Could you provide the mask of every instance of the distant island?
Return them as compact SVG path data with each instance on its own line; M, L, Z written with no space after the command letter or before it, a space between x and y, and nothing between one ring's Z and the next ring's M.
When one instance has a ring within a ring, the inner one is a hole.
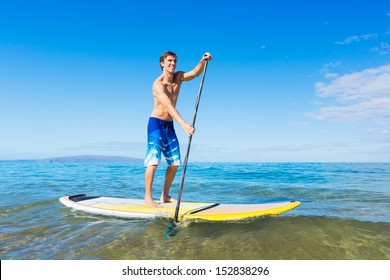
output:
M130 157L116 156L91 155L79 155L77 156L58 157L54 158L25 160L5 160L8 161L37 161L44 162L65 163L79 163L100 162L119 162L123 163L128 162L143 162L143 159Z
M137 158L130 157L116 156L112 156L92 155L80 155L78 156L61 157L46 159L43 161L58 162L141 162L144 160Z

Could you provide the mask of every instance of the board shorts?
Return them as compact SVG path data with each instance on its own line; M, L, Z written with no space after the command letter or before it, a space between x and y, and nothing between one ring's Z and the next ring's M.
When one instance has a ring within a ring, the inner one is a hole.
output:
M165 121L154 117L150 117L148 123L147 134L148 142L146 155L144 163L144 166L159 165L161 161L161 154L163 154L169 166L177 166L181 164L179 142L174 129L173 121Z

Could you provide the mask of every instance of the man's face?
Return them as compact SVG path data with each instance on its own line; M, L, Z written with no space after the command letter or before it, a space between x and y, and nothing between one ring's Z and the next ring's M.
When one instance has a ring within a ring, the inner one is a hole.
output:
M161 64L161 67L167 71L170 72L174 72L176 67L176 64L177 60L175 56L168 55Z

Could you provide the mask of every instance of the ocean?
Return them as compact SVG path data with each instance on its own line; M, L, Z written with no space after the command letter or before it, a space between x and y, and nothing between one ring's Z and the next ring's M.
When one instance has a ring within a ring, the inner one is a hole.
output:
M144 190L144 167L140 162L72 162L28 161L0 161L0 259L5 260L390 260L390 163L205 163L189 162L183 193L183 201L193 201L227 203L256 203L295 200L303 203L297 208L276 217L265 217L239 222L222 223L204 222L183 223L174 237L163 238L170 221L160 218L153 220L112 218L79 212L63 206L58 199L63 195L85 194L89 195L143 198ZM160 195L166 166L162 165L157 170L153 192L157 199ZM177 196L181 173L180 168L171 189L171 196Z

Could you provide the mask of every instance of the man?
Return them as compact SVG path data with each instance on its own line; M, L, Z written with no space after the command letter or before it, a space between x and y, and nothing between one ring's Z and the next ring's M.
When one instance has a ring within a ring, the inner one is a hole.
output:
M212 57L209 53L205 53L197 66L192 70L188 72L179 71L175 72L177 60L177 55L170 51L161 55L160 60L160 65L162 69L162 74L154 81L152 89L154 98L154 106L149 119L148 128L148 147L144 164L146 168L145 175L145 205L154 208L163 207L152 199L152 188L155 172L161 160L161 153L163 153L168 165L165 176L165 181L160 200L161 203L176 202L169 194L169 191L177 170L181 162L179 145L173 124L173 120L180 124L187 135L194 135L195 129L182 118L176 108L176 104L182 82L191 80L200 75L204 68L206 61L210 61Z

